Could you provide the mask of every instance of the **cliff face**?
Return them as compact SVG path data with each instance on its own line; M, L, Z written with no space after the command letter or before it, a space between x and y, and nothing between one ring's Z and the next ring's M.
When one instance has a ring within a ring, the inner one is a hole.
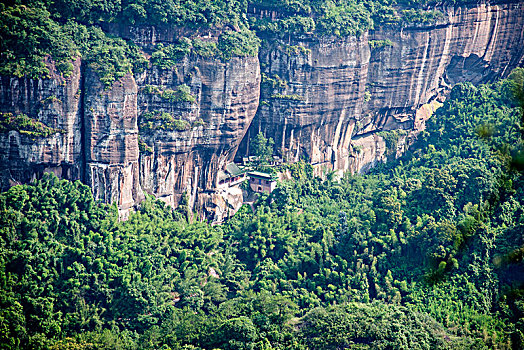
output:
M217 209L215 197L218 171L224 168L227 163L232 161L238 147L257 110L259 97L260 74L258 59L254 57L234 58L226 62L198 58L194 60L187 59L173 70L150 69L139 80L143 92L139 94L139 111L141 115L160 111L165 112L187 123L185 128L170 130L152 130L141 132L142 139L151 149L149 154L140 154L140 182L144 191L154 195L171 205L176 206L183 195L187 196L190 205L203 209L205 214L218 220L222 219L221 209ZM146 93L145 89L162 90L174 90L182 84L188 85L195 102L172 102L163 98L157 93Z
M36 80L2 77L0 86L1 112L24 113L50 127L63 130L48 137L31 136L15 131L0 133L1 181L2 189L40 177L43 173L52 171L60 177L73 180L80 179L91 187L96 198L108 203L116 203L124 215L148 193L175 207L185 195L189 205L203 215L219 221L238 209L241 198L235 191L220 191L216 189L218 171L232 160L241 141L257 110L260 90L260 66L257 57L235 58L225 62L197 57L186 57L177 65L168 69L152 66L136 78L130 73L106 89L94 71L87 67L81 72L81 61L77 60L74 73L66 80L53 75L47 79ZM138 130L146 114L168 113L184 127L171 129L159 128ZM174 91L182 85L188 86L192 102L173 100L162 92ZM145 150L139 151L139 138Z
M433 27L415 26L400 30L384 29L365 34L359 38L333 39L295 38L287 41L269 40L270 44L262 48L260 58L266 65L262 72L265 78L262 86L261 105L240 150L248 153L249 138L260 131L274 138L276 146L285 159L292 161L305 158L317 167L345 171L362 172L388 156L400 153L416 133L424 127L424 122L453 85L460 82L470 81L474 83L486 82L509 73L511 69L524 63L524 8L520 4L484 5L470 8L460 7L442 9L447 18ZM387 151L382 131L397 130L407 130L389 135L398 142L391 142L395 149Z
M24 78L0 77L0 112L19 114L25 114L42 122L48 126L63 131L45 138L28 136L14 131L6 133L0 133L0 186L3 191L10 186L19 182L28 182L40 176L44 172L53 172L60 177L73 180L81 178L84 170L82 141L81 97L81 76L80 69L81 63L79 59L74 62L74 70L69 78L64 79L55 74L52 63L47 65L51 68L49 79L35 80Z
M447 19L436 25L376 30L356 38L316 38L309 36L290 38L285 42L271 38L265 41L258 57L234 58L228 61L189 55L170 68L151 65L141 75L126 75L107 90L92 70L79 59L75 61L73 74L65 80L54 73L52 63L50 78L36 80L0 77L0 112L22 113L60 131L48 137L36 137L13 131L0 134L0 183L2 190L18 182L27 182L49 170L66 179L81 179L93 189L95 197L106 202L116 202L124 212L150 193L175 207L182 199L204 216L220 220L236 210L242 198L239 191L217 190L217 173L237 155L249 154L249 139L260 131L274 138L277 150L288 162L307 158L319 172L328 169L357 172L365 171L378 162L400 154L418 133L454 83L468 81L482 83L505 75L524 61L524 8L519 3L443 9ZM158 42L170 43L183 33L172 29L138 28L112 28L119 34L149 49ZM171 128L154 119L165 114L171 118ZM180 89L187 93L182 97L175 95Z
M95 72L88 68L85 74L84 119L84 128L83 139L86 165L85 182L91 187L96 198L108 203L117 203L120 209L125 211L144 198L139 181L139 165L138 128L137 124L138 116L137 100L138 88L132 75L128 74L114 84L111 89L106 90Z

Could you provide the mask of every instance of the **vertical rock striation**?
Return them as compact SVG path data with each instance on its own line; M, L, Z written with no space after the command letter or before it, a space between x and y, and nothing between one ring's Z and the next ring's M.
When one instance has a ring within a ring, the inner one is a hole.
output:
M260 108L241 146L241 153L248 153L249 138L260 131L274 138L278 151L287 160L294 161L304 157L319 169L323 168L344 171L360 172L387 158L386 143L378 131L407 130L393 135L399 142L391 143L400 148L388 151L393 155L401 152L403 147L424 126L424 122L453 85L460 82L482 83L507 75L512 69L522 64L524 59L524 8L519 3L494 5L480 4L474 7L451 7L442 9L446 16L445 21L429 26L416 25L400 29L380 29L355 38L344 39L303 37L293 38L285 42L273 39L261 50L260 57L265 66Z
M94 197L108 203L116 203L124 213L144 198L139 181L139 161L137 114L137 96L138 88L133 75L129 73L117 82L109 89L105 89L95 72L87 67L85 75L84 114L84 137L86 169L86 177L85 181L93 190Z
M140 158L140 178L144 191L154 195L175 207L185 193L190 206L194 205L212 217L217 214L215 198L216 194L217 174L235 155L237 148L252 120L258 107L260 78L259 64L257 57L234 58L226 62L196 57L192 59L187 58L176 69L163 71L154 67L146 72L141 81L142 89L139 98L139 109L141 114L159 112L169 113L177 119L184 122L187 127L173 130L165 130L141 131L141 137L146 144L151 147L151 154L142 154ZM147 93L145 86L151 90L151 83L157 90L175 89L183 84L188 85L195 102L182 101L174 103L162 98L160 93Z
M14 131L0 134L0 189L4 190L14 184L28 182L40 176L45 172L54 172L57 176L68 179L79 179L83 171L82 129L81 110L81 62L79 58L73 62L74 68L72 74L66 80L55 73L53 64L47 63L50 73L50 77L46 79L34 80L26 78L0 77L0 112L18 114L24 114L41 122L47 126L61 131L53 134L48 137L41 137L24 134Z
M171 66L155 66L153 61L145 71L135 76L128 74L108 89L103 85L95 72L77 58L71 77L63 78L54 72L53 64L49 61L50 77L36 80L0 76L0 112L25 114L55 131L45 135L32 135L14 130L0 133L0 184L2 191L16 183L29 181L50 170L62 178L82 180L91 187L97 199L117 204L124 213L150 193L175 207L182 201L201 214L219 221L236 210L241 202L241 191L217 189L217 175L236 155L249 154L249 139L260 131L273 138L278 152L289 162L305 158L320 172L324 169L343 171L364 172L377 162L400 155L455 83L468 81L481 84L503 76L524 62L524 5L504 4L441 8L447 18L436 25L381 29L349 38L303 36L281 40L267 37L258 57L233 58L227 61L189 54ZM146 52L152 52L154 45L174 43L178 37L196 34L183 28L108 28L141 45ZM211 30L199 34L204 40L216 40L218 31Z

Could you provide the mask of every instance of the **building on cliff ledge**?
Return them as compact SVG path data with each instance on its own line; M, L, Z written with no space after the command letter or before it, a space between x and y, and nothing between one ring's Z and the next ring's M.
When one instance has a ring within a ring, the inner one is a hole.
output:
M245 172L240 169L235 163L230 163L226 165L226 166L224 171L220 170L218 174L218 188L230 187L238 185L242 183L246 178Z
M261 192L271 193L276 187L277 182L271 174L255 171L248 173L249 180L249 184L252 190L256 192L263 193Z

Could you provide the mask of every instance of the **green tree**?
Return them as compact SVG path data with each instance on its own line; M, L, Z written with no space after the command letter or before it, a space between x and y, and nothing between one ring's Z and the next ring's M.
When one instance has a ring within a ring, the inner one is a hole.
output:
M258 164L267 164L270 158L273 154L274 141L271 137L267 139L261 131L251 141L251 152L249 152L258 158Z

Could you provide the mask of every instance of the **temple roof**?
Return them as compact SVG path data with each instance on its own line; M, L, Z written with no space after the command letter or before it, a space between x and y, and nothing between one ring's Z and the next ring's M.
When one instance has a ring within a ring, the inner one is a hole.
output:
M225 171L231 176L236 176L241 174L244 172L234 163L230 163L226 165Z
M268 180L275 181L272 174L256 171L251 171L253 172L249 172L248 175L250 177L264 179Z

